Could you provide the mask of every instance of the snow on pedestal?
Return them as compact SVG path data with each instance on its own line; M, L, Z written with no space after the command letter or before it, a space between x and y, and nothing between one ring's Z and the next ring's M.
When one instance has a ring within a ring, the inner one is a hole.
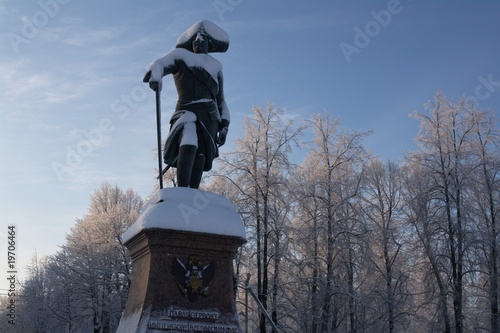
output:
M160 190L147 202L137 220L123 235L124 241L132 256L132 282L128 300L118 328L117 333L146 333L166 331L191 332L241 332L233 292L233 259L239 247L246 242L244 224L232 203L225 197L212 193L189 188L169 188Z
M220 195L213 193L185 187L174 187L160 190L153 195L143 208L140 215L137 220L123 235L123 243L127 242L142 230L155 228L170 229L239 237L245 239L245 231L243 222L232 203L226 198Z

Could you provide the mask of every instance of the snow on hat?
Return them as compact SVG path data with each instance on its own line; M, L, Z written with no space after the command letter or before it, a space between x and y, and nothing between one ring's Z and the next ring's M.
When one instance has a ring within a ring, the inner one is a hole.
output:
M196 37L197 33L201 30L205 32L209 41L209 47L208 52L226 52L229 46L229 38L227 33L219 27L213 23L207 20L200 20L194 24L188 29L177 39L176 48L184 48L188 50L193 52L192 43Z

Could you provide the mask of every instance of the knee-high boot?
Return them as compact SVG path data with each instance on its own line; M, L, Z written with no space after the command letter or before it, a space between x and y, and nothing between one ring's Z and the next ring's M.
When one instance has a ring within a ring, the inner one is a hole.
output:
M177 162L177 186L182 187L189 187L193 168L194 163L197 149L197 147L193 145L181 145L179 148L179 154Z
M192 172L190 182L190 187L193 188L198 189L200 184L204 168L205 162L205 156L202 154L197 154L194 163L192 170Z

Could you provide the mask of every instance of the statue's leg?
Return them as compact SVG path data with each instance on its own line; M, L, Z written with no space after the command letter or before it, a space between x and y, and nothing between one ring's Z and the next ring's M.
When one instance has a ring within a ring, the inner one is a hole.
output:
M189 187L192 174L193 167L195 160L196 153L197 147L194 145L183 145L179 147L179 154L177 162L177 185L180 187Z
M194 122L189 122L184 125L180 142L177 164L177 185L180 187L189 187L194 163L198 146L197 145L198 138L197 140L196 126Z
M190 187L193 188L198 189L200 184L204 168L205 162L205 156L202 154L197 154L195 158L190 181Z

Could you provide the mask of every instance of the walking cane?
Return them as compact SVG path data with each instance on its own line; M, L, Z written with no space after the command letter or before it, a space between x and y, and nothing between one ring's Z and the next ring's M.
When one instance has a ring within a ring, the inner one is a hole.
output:
M163 190L163 171L162 173L163 167L162 158L161 135L161 110L160 91L160 87L158 86L159 87L155 90L156 94L156 109L157 131L157 137L158 159L158 167L159 177L158 175L159 183L159 188Z
M175 158L171 163L166 165L166 166L161 173L161 174L158 175L157 179L158 179L164 175L176 162L178 157L175 157Z

